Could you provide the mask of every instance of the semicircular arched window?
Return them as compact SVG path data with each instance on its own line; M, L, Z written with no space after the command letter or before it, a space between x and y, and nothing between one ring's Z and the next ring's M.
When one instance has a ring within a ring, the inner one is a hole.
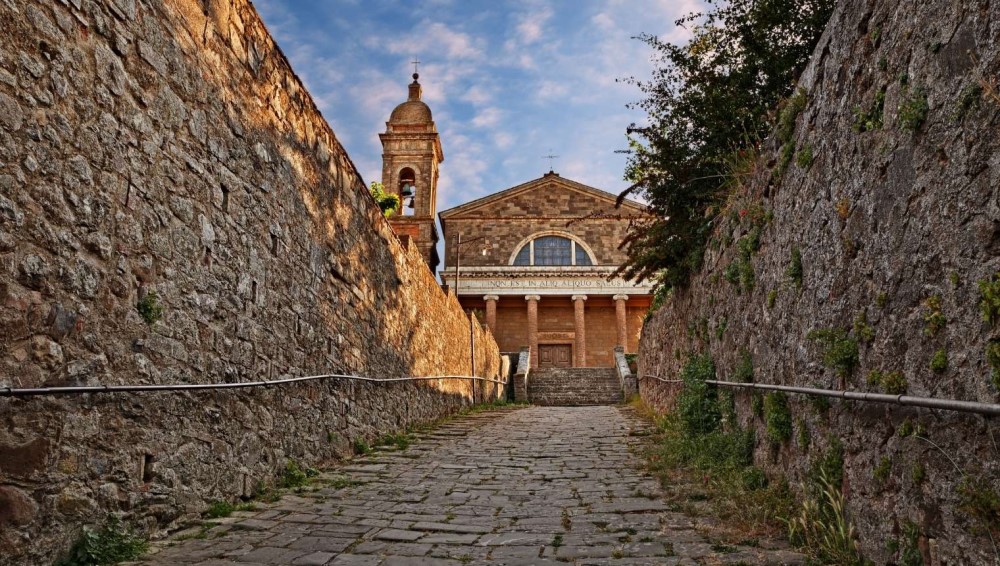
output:
M571 239L559 236L540 236L523 245L514 258L512 265L519 266L593 266L593 261L586 249Z

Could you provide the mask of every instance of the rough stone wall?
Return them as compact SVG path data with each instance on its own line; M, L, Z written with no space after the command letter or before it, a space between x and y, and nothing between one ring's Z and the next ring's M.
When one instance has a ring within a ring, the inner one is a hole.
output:
M400 244L370 198L360 176L249 3L244 0L24 0L2 0L0 4L0 300L0 386L231 382L335 372L381 377L469 374L470 323L454 297L444 294L413 246ZM367 384L333 381L239 391L0 400L0 564L50 561L76 537L79 524L100 521L108 510L122 510L152 530L200 513L208 500L250 495L258 484L269 484L290 457L310 466L346 454L353 442L448 414L495 389L465 381L445 380L415 384ZM499 352L490 334L474 323L478 375L495 376L500 369ZM148 326L136 309L137 301L153 291L163 309L162 319Z
M793 161L778 184L768 182L779 155L778 140L769 140L747 197L737 201L709 247L703 272L653 316L642 332L640 374L675 378L688 351L706 351L714 357L721 379L730 379L742 348L752 354L756 382L880 391L865 379L871 370L904 372L908 394L996 403L1000 400L991 380L984 349L999 333L980 318L978 282L1000 271L1000 98L978 88L981 78L994 82L1000 68L1000 4L968 1L865 1L840 3L800 83L810 97L793 133L797 151L809 146L815 158L809 168ZM831 410L817 413L805 398L790 396L795 438L803 427L811 434L811 447L802 447L794 440L773 453L763 435L764 421L750 414L748 395L740 394L737 403L740 421L757 429L756 460L773 478L783 474L796 486L833 436L843 441L847 503L867 556L879 564L898 559L886 550L886 541L899 538L908 520L921 529L920 548L929 561L931 546L942 563L985 564L996 560L995 550L982 528L960 505L959 485L966 474L981 478L995 493L1000 491L1000 453L997 448L998 424L976 416L857 403L833 403ZM860 341L860 364L845 381L821 365L821 347L805 337L810 330L836 327L851 331L861 311L875 334L871 342ZM773 210L773 220L762 232L760 250L751 258L756 280L753 290L739 294L723 275L738 254L732 242L749 232L749 222L739 222L740 213L756 204ZM906 129L900 105L916 98L920 88L927 94L927 119L915 133ZM855 107L867 113L884 87L884 127L866 132L855 131ZM645 379L641 383L642 396L667 410L672 402L673 387ZM946 324L934 336L927 330L928 298L938 294ZM801 290L787 276L793 247L800 249L803 272ZM897 434L906 418L923 427L932 443ZM936 374L928 365L938 349L947 352L948 369ZM888 478L877 482L872 474L885 456L891 465Z

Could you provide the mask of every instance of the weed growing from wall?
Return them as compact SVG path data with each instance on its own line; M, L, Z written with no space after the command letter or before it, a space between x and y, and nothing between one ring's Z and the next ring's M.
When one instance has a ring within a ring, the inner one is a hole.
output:
M764 397L758 392L755 391L751 393L750 406L751 414L761 419L764 415Z
M1000 391L1000 339L994 339L987 344L986 353L986 360L991 369L991 379L993 386Z
M680 377L685 384L677 400L677 413L685 430L693 434L704 434L717 430L721 417L718 402L717 389L705 383L706 380L714 380L716 376L716 370L714 362L709 355L692 354L682 369Z
M745 349L741 349L739 353L739 359L733 371L732 378L733 381L741 383L750 383L754 381L753 364L752 354Z
M919 548L920 529L911 521L906 521L903 527L903 545L898 562L899 566L924 566L924 562L922 554Z
M935 352L930 361L929 366L932 371L936 373L942 373L948 368L948 357L946 351L942 348Z
M127 561L135 560L145 553L149 545L145 538L136 532L116 515L110 513L99 530L84 526L80 537L71 548L67 556L57 562L55 566L84 566L114 564Z
M952 117L956 122L960 122L971 111L978 108L983 95L983 87L979 84L973 83L966 86L959 95Z
M724 275L727 281L736 286L737 294L743 291L751 292L755 285L755 274L751 259L754 253L759 249L760 244L761 226L754 226L747 235L740 238L737 242L737 256L725 270Z
M146 323L151 326L161 319L163 315L164 308L159 302L158 295L153 291L147 291L138 302L136 306L137 311Z
M987 530L993 538L997 538L1000 533L1000 494L992 488L989 482L977 477L965 476L958 487L959 501L959 509L977 521L979 530Z
M722 317L717 323L715 329L715 337L717 341L721 341L723 337L727 327L728 321L726 317Z
M797 443L800 449L804 452L808 452L811 441L810 431L807 423L801 418L796 419Z
M883 309L887 306L888 302L888 294L884 292L880 292L876 297L876 302L875 300L876 305L879 309Z
M776 180L782 177L792 159L795 152L795 143L793 137L796 121L799 115L805 109L808 99L804 89L799 88L796 93L785 101L779 113L776 136L782 143L779 153L780 155L779 162L773 176Z
M814 159L813 151L811 145L805 144L796 155L795 160L797 165L801 168L806 170L810 169Z
M879 370L872 370L868 375L867 381L870 386L882 389L886 394L897 395L905 394L908 387L908 382L901 371L884 372Z
M819 494L822 484L821 479L826 478L832 485L839 486L843 481L843 474L844 452L843 445L839 438L831 435L827 437L827 448L815 459L811 463L808 475L809 485L814 496Z
M930 337L936 336L940 330L944 328L947 322L946 318L943 314L941 308L941 299L940 295L932 295L924 301L925 312L923 317L925 322L924 334Z
M891 475L892 463L891 459L887 456L882 456L877 466L873 470L873 478L878 484L883 485L887 482Z
M912 132L917 132L926 120L929 110L928 102L925 89L917 88L909 92L898 107L897 114L900 127L904 130Z
M787 397L784 392L770 392L765 396L764 403L764 411L766 427L766 434L769 440L774 444L779 445L789 441L792 437L792 418Z
M354 453L357 455L363 455L371 453L372 449L368 443L362 439L358 438L360 439L355 439L352 445Z
M840 219L845 222L850 216L851 208L851 204L849 199L845 197L839 200L834 206L835 211Z
M309 478L318 475L318 471L311 468L307 468L303 469L296 461L289 459L286 464L279 481L278 486L282 488L299 488L303 486L307 483Z
M807 333L807 338L818 342L823 349L822 359L824 366L835 370L838 376L844 378L849 377L859 362L858 342L843 329L835 328L816 329Z
M829 398L823 396L811 395L808 400L815 414L822 417L825 416L831 405ZM821 388L821 386L817 384L812 384L817 388Z
M786 270L786 274L796 288L801 288L803 280L803 269L801 252L798 247L793 247L790 253L790 262Z
M981 297L979 305L983 320L994 327L1000 318L1000 272L998 272L990 278L978 281Z
M853 127L856 132L861 133L871 131L879 130L883 127L884 105L886 93L886 89L883 85L876 93L874 100L866 112L860 105L853 107L854 118Z
M861 342L869 343L873 341L875 336L875 329L868 323L867 314L867 309L862 309L855 317L853 329L855 334Z

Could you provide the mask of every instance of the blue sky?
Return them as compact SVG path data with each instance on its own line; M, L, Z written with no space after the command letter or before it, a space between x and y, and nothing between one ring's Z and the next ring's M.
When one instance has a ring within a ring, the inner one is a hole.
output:
M631 121L642 121L643 115L624 106L641 98L637 88L615 80L630 76L649 78L652 68L650 49L631 37L645 31L679 43L688 37L687 30L675 28L675 19L702 6L701 0L528 0L518 1L440 0L254 0L254 4L367 182L381 180L381 146L378 138L392 109L405 99L414 57L419 57L424 99L432 109L445 154L439 185L439 211L536 178L548 170L549 161L541 157L551 152L559 156L553 168L566 177L615 193L624 189L625 156L614 152L626 146L625 130Z

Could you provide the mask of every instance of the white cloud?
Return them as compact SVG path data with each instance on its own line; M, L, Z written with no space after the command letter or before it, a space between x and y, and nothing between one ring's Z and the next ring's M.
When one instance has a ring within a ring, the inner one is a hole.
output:
M424 53L443 53L445 59L478 59L482 57L483 41L463 32L457 31L440 22L430 22L425 20L418 23L410 33L387 40L381 36L371 38L368 42L369 47L380 48L390 53L412 56Z
M490 91L483 85L479 84L475 84L467 90L465 94L461 98L462 100L475 105L481 105L490 102L492 98Z
M473 118L471 122L473 126L483 128L495 126L500 120L501 114L500 110L494 107L490 107L482 110Z
M494 133L493 137L494 145L500 149L506 149L510 148L513 144L515 140L515 136L511 134L506 132L501 131Z
M541 39L545 33L545 28L546 24L553 14L552 10L549 6L545 6L538 10L529 12L524 14L520 17L515 29L519 42L523 45L529 45L534 43Z
M538 84L535 93L540 99L556 99L564 97L568 93L569 89L568 85L563 82L558 82L551 80L544 80Z

